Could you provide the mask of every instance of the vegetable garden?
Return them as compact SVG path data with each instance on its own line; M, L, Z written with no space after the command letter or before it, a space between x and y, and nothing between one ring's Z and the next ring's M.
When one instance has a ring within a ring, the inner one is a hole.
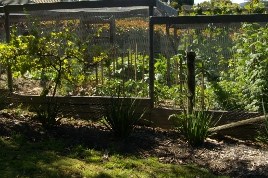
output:
M107 4L108 9L104 10L102 4L87 3L83 2L76 4L75 9L67 3L62 3L63 7L51 4L19 5L10 5L5 8L2 20L2 30L6 32L2 35L1 54L1 87L18 94L39 95L43 97L51 96L50 103L57 96L101 96L134 97L149 98L151 102L150 108L159 107L171 107L189 111L189 101L193 103L190 110L217 110L257 112L261 113L267 110L266 63L267 54L266 43L266 15L251 15L191 17L156 17L162 14L174 15L174 11L158 1L154 3L148 1L144 3L127 3L123 6L138 5L134 7L117 8L123 4ZM187 50L195 53L193 68L190 72L186 60ZM149 15L155 15L149 21ZM70 14L67 9L73 9ZM190 74L193 78L187 78ZM156 9L151 8L156 5ZM37 11L35 7L40 7ZM5 39L9 43L4 43Z
M1 109L16 107L22 105L35 113L33 118L39 121L45 129L50 130L60 122L61 117L69 117L102 122L119 140L125 140L132 134L137 124L160 127L164 125L152 124L159 118L164 122L168 122L182 134L190 146L195 147L202 146L208 135L221 129L217 126L240 120L257 117L258 123L254 131L261 135L261 139L267 141L268 133L268 122L266 116L268 97L268 52L267 43L268 37L267 14L251 14L208 16L177 16L178 12L160 1L144 1L130 1L106 2L102 1L47 3L41 4L7 5L0 9L3 13L0 20L1 41L0 46L0 101ZM161 112L168 111L164 118Z

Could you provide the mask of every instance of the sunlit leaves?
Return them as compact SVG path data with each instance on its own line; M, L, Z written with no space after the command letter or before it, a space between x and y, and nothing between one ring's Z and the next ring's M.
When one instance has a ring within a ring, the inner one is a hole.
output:
M262 98L267 104L268 100L268 84L267 80L268 76L268 56L266 40L268 39L268 31L266 25L254 24L243 24L242 27L241 32L236 34L235 38L237 39L234 49L237 53L233 56L238 60L233 71L234 75L238 84L238 90L243 93L241 100L245 104L247 109L254 110L259 110L262 108L261 105Z

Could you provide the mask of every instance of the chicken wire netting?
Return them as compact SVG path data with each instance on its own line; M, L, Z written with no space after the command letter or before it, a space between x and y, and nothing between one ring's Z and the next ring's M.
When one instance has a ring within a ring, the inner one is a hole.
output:
M224 23L184 24L155 25L154 29L155 73L155 82L156 102L158 106L168 106L177 108L186 109L187 107L188 92L187 85L186 52L192 51L196 53L195 64L195 78L196 82L195 99L195 108L200 109L204 109L236 111L240 111L241 117L250 117L250 114L246 114L242 111L258 112L262 112L267 109L268 98L266 77L267 79L267 61L268 57L267 44L268 35L267 27L267 23L244 23Z
M19 12L15 14L10 14L11 34L11 43L18 48L23 48L23 45L30 45L31 54L26 51L21 52L19 57L15 57L14 62L15 64L12 70L13 76L13 88L16 93L35 95L40 95L46 89L54 87L60 61L62 60L62 67L60 86L57 92L60 95L68 95L107 96L121 94L119 95L131 96L148 97L148 15L149 11L148 7L116 7L114 8L105 8L63 9L59 10ZM1 41L4 43L6 37L5 34L4 23L1 23ZM36 63L40 63L40 66L36 65L32 68L30 59ZM2 83L7 83L4 73L1 76ZM49 63L53 67L41 68ZM3 88L7 84L2 84ZM25 61L21 60L25 57Z

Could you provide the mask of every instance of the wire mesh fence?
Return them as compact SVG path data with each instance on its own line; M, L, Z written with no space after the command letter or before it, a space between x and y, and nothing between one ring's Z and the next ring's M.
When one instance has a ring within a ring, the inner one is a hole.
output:
M172 23L172 20L165 22L161 20L159 25L155 17L154 32L154 44L162 44L161 47L169 47L173 44L173 51L169 48L163 53L159 52L159 47L154 45L155 75L155 92L156 104L160 106L168 106L184 109L186 109L189 96L189 91L187 87L187 72L186 51L194 51L196 55L195 62L195 79L196 83L195 98L195 108L199 109L226 110L233 111L238 110L258 112L262 112L267 109L267 83L265 78L267 78L267 24L264 19L251 22L244 22L241 18L241 22L233 22L231 16L227 22L209 23L214 19L208 17L206 22L195 21L198 23L189 23L182 20L185 17L179 17L182 23ZM159 33L163 34L159 39ZM166 32L159 32L164 29Z
M40 95L44 89L51 87L55 82L60 60L66 61L67 60L73 64L67 66L73 69L66 69L60 88L57 94L62 95L115 95L120 89L120 95L133 96L148 97L148 58L148 7L128 7L124 8L118 7L113 8L88 8L68 10L62 9L58 10L40 11L30 11L18 12L16 16L11 14L10 18L11 30L11 43L19 48L23 48L23 45L29 45L35 56L26 51L19 53L20 57L15 57L14 66L12 69L14 86L15 93L36 94ZM30 67L31 60L44 66L46 62L52 67L48 69L41 69L41 66ZM4 42L6 37L4 34L0 39ZM6 79L2 87L6 87ZM76 58L76 62L71 62ZM6 78L4 74L0 76ZM56 61L58 57L58 64Z
M236 110L261 111L263 103L266 103L267 91L265 80L267 67L265 62L267 58L266 39L266 20L256 21L254 15L246 17L251 21L246 23L238 20L233 21L215 22L215 18L211 17L212 21L200 22L198 18L189 22L182 19L181 23L163 22L154 24L154 76L150 76L149 57L150 52L149 43L149 18L150 8L146 6L139 6L135 7L114 7L65 9L18 11L10 14L9 22L11 26L10 38L11 44L16 47L13 50L12 70L15 92L36 95L40 95L48 89L54 89L60 74L62 79L59 83L58 95L65 95L108 96L117 94L136 97L149 97L150 80L154 80L154 101L157 106L185 108L187 102L188 92L186 84L187 80L186 63L185 57L187 51L194 51L196 55L195 67L196 81L195 104L197 108L204 108L226 110ZM154 16L175 15L175 11L166 7L163 3L158 2L154 10ZM1 63L1 88L7 88L6 64ZM7 38L5 26L7 19L1 18L1 37L2 45Z

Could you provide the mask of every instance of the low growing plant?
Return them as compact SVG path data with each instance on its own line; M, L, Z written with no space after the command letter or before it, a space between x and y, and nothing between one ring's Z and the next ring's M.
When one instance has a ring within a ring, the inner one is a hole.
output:
M57 117L59 113L59 104L58 106L57 102L53 102L54 99L50 98L47 98L43 100L45 102L41 104L34 110L36 110L36 114L35 118L39 121L40 121L43 127L46 128L50 128L56 125L58 121Z
M123 139L127 138L133 131L137 123L143 116L145 112L145 110L141 112L140 113L137 109L138 104L137 100L133 99L128 99L124 97L120 98L119 96L115 98L113 96L111 99L110 104L106 109L106 113L104 117L104 122L105 126L111 130L117 138Z
M173 122L174 120L175 125L178 129L183 135L191 146L196 147L201 146L204 142L204 140L208 137L209 131L212 121L212 114L205 111L195 111L191 114L185 114L187 113L179 114L170 115L169 120L170 118Z
M0 110L1 110L7 107L7 101L6 103L7 97L7 93L3 92L0 88Z
M56 90L54 87L53 93L51 96L47 96L51 88L50 87L47 89L43 89L43 91L40 96L41 102L41 104L37 107L34 108L34 109L36 113L35 119L41 122L44 128L50 128L56 125L58 121L57 117L59 114L60 107L57 101L56 100L55 93L56 95Z

